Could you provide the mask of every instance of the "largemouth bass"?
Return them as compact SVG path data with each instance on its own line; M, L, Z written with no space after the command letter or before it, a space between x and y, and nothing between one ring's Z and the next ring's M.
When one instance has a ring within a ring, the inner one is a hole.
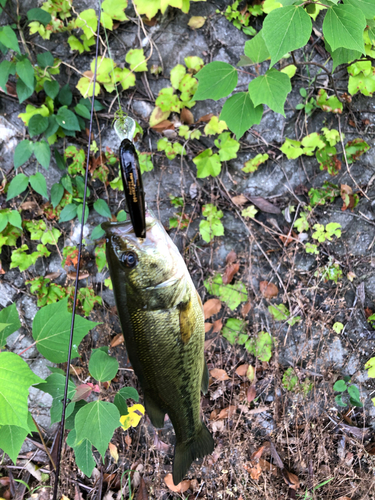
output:
M145 408L153 425L158 428L164 427L164 418L167 413L173 425L176 436L173 464L173 481L177 485L183 478L194 460L213 452L214 444L212 436L200 418L200 391L206 394L208 387L208 371L204 356L204 318L202 304L182 257L159 221L148 211L146 215L146 238L137 238L131 222L117 223L105 223L101 226L106 232L106 253L118 312L130 361L139 380L144 396Z

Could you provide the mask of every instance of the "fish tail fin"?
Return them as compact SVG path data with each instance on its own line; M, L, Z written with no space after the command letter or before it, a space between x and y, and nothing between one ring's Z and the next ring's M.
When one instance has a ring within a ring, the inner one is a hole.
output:
M213 452L214 448L214 441L212 435L202 421L201 429L199 433L194 439L187 442L180 443L176 443L173 464L173 481L175 485L179 484L189 469L193 461L197 458L201 458Z

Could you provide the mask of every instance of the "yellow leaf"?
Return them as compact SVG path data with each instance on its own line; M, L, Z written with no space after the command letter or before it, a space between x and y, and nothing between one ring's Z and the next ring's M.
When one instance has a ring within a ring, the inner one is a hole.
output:
M170 113L170 111L163 112L158 106L156 106L151 114L149 122L150 122L150 127L153 127L158 124L165 120L169 117Z
M204 25L206 18L202 16L192 16L189 21L187 25L193 29L198 29L202 27Z
M114 444L110 442L109 445L109 449L111 457L114 459L115 463L117 463L119 458L119 456L117 448Z
M121 416L120 421L122 425L123 430L127 430L128 429L132 426L132 427L136 427L139 423L141 419L145 412L145 408L140 404L136 404L131 407L128 408L128 414L126 415ZM137 412L141 413L141 415L140 416Z

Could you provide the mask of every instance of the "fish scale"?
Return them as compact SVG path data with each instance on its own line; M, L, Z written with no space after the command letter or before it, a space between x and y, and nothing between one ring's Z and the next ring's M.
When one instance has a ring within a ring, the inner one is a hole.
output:
M200 417L200 391L207 392L208 372L204 357L204 318L202 304L180 253L160 223L149 210L146 216L146 238L136 238L131 222L102 224L106 234L106 250L116 303L130 361L139 380L144 396L146 410L154 426L163 428L165 413L169 416L176 434L176 441L173 465L173 478L175 485L181 481L194 460L213 452L213 439ZM131 259L132 266L128 264L129 254Z

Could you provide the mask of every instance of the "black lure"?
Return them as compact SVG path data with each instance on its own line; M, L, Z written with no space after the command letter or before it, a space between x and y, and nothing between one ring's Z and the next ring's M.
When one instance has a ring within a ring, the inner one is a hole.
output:
M121 143L119 151L122 178L123 182L124 190L131 219L134 230L137 237L144 238L146 234L145 209L145 204L144 193L138 158L134 145L129 139L124 139Z

